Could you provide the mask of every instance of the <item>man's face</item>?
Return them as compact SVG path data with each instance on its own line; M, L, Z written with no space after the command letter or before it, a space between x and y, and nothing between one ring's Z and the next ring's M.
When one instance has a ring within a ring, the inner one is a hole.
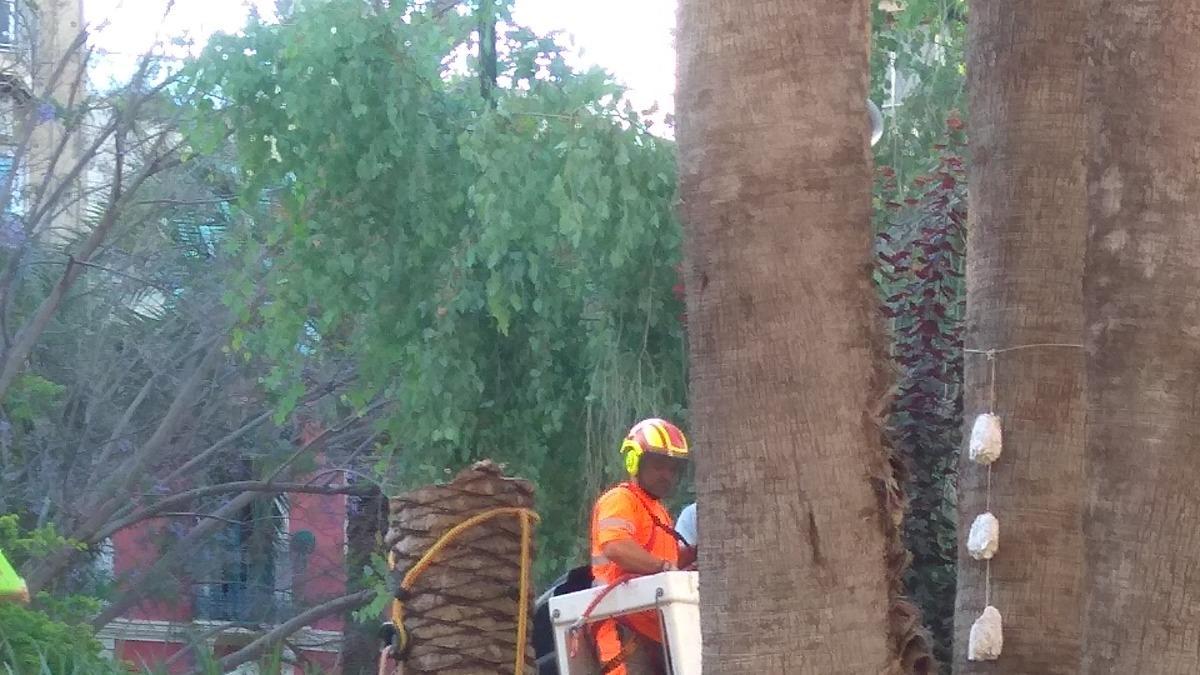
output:
M641 456L637 478L637 482L646 492L659 499L667 498L675 488L686 461L657 454L646 453Z

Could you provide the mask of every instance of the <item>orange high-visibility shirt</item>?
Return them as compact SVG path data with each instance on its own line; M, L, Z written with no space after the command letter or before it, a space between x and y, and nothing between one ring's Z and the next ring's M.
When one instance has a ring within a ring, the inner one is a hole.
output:
M607 559L603 553L603 547L613 541L632 540L655 557L677 565L679 561L678 543L669 528L673 528L673 519L663 504L633 482L621 484L605 492L598 500L593 511L591 529L592 574L596 585L603 586L614 582L626 573L618 564ZM662 638L660 623L656 611L647 611L623 617L629 626L646 636L660 642Z

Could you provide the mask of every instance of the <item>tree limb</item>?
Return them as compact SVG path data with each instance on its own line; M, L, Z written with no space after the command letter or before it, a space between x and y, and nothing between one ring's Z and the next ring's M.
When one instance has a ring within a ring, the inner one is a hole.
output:
M29 321L22 327L12 345L5 353L0 370L0 405L4 402L13 382L24 366L26 360L53 317L61 306L64 298L77 279L81 268L74 264L68 264L67 268L50 293L43 300ZM159 172L179 164L178 157L167 158L161 155L143 167L126 189L122 180L124 156L122 135L117 135L115 139L117 143L115 179L111 200L104 216L72 260L87 262L109 235L128 200L124 195L136 192L147 179ZM163 142L160 138L156 146Z
M215 532L219 521L206 519L180 540L148 568L142 572L142 576L151 576L162 573L172 568L186 555ZM304 443L269 474L265 482L271 484L297 459L315 445L323 442L331 435L362 419L375 410L388 403L389 399L381 399L365 410L348 418L336 427L326 429L315 437ZM135 605L145 596L147 584L127 584L125 595L105 608L90 623L97 629L103 627ZM244 490L212 515L224 518L233 516L262 496L262 492ZM27 576L26 580L33 593L34 585Z
M267 410L239 427L191 458L181 466L174 470L162 479L163 483L169 484L196 468L202 465L218 453L229 446L238 439L270 419L273 414L273 410Z
M215 359L221 351L209 340L208 353L204 355L180 390L149 440L106 481L93 488L95 492L86 503L87 519L73 534L73 538L82 541L95 542L100 540L95 535L116 512L130 484L137 479L144 464L169 440L193 402L193 395ZM79 552L74 546L63 546L40 562L37 568L26 577L27 585L35 592L70 563Z
M216 637L226 631L240 628L251 630L258 626L243 622L231 621L208 629L198 634L192 636L190 641L164 661L157 665L163 669L169 669L171 665L201 646L203 642Z
M138 574L133 583L127 585L124 594L102 610L91 622L93 628L100 629L141 601L147 592L147 584L136 583L138 578L152 578L174 567L184 556L189 555L223 525L219 519L206 519L179 540L165 553L147 569ZM257 499L261 493L243 492L212 514L217 518L232 518ZM32 588L32 583L27 576L27 584Z
M219 521L231 525L239 526L243 524L243 521L214 515L195 512L166 512L158 514L162 518L173 517L186 517L200 519L210 519Z
M129 487L143 471L148 463L165 447L176 432L185 415L195 405L195 396L201 385L223 354L218 343L214 341L178 392L164 416L162 422L151 436L122 468L127 477L119 485L121 492L128 492Z
M192 458L166 476L162 482L169 483L185 475L190 471L208 461L214 455L222 450L241 436L270 419L274 412L273 410L267 410ZM345 382L330 382L316 391L310 393L301 400L301 404L312 403L337 390Z
M193 206L219 204L227 203L237 200L237 196L232 195L225 197L219 197L208 199L196 199L192 200L172 199L158 199L142 200L132 203L135 205L157 205L180 206Z
M193 407L196 393L204 379L221 355L221 351L215 344L215 340L210 340L208 350L179 389L166 412L150 438L130 457L123 462L113 476L98 487L92 501L97 518L107 519L116 511L103 506L105 501L112 499L121 500L128 494L131 485L139 478L147 463L161 451L175 434L185 415ZM85 526L79 538L93 539L91 532L99 526L102 520L93 526Z
M327 601L301 613L291 619L268 631L245 647L221 659L218 664L224 673L244 663L258 658L267 651L307 625L329 615L357 608L367 604L375 597L376 593L372 590L363 590ZM199 675L199 671L193 671L193 675Z
M374 486L369 484L340 486L326 485L315 485L304 483L274 483L259 481L239 481L194 489L168 496L138 512L107 526L96 535L96 539L101 540L147 519L174 515L165 511L172 508L203 497L239 492L255 492L271 494L287 493L308 494L368 496L374 492Z

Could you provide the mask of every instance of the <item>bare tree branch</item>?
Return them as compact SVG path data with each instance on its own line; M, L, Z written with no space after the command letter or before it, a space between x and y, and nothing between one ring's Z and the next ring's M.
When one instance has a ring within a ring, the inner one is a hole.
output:
M192 636L190 642L178 650L159 665L160 668L169 669L171 665L200 647L201 643L217 636L226 631L240 628L253 630L258 625L244 622L228 622L210 628L198 634Z
M378 400L362 411L349 417L341 424L335 427L327 429L318 436L310 441L305 443L269 474L266 482L272 482L288 469L292 463L306 452L309 446L318 442L322 442L332 434L338 433L353 424L369 416L377 410L390 403L389 399L383 398Z
M114 427L100 454L96 464L103 466L111 459L111 455L121 439L127 437L126 432L136 412L149 396L154 386L163 375L166 369L157 369L147 377L138 393L129 404ZM177 364L211 346L207 341L200 345L189 349L186 354L170 364L172 367ZM142 354L143 359L147 356Z
M94 263L78 260L74 260L74 264L80 265L87 268L99 270L133 281L137 282L148 287L160 290L171 290L162 284L115 269ZM58 266L70 264L70 260L66 261L39 261L27 263L25 267L40 266ZM68 256L69 259L73 256Z
M242 525L243 521L235 519L197 512L167 512L158 514L158 517L166 518L171 517L186 517L200 519L210 519L222 522L226 524L238 526Z
M193 369L184 384L177 392L170 406L159 422L152 436L131 456L121 463L108 479L95 487L89 509L93 515L77 535L80 539L91 540L95 531L114 513L129 491L130 486L141 476L147 462L162 449L176 432L186 413L193 406L197 390L215 363L220 351L210 340L207 351L201 360Z
M64 124L63 132L46 165L42 167L38 167L42 174L42 180L32 200L34 209L26 225L26 233L31 234L38 229L38 225L44 214L43 199L56 177L56 169L72 139L78 137ZM56 67L56 72L41 98L54 101L53 90L57 85L56 80L61 77L75 50L81 48L86 37L86 32L81 31L72 47L62 57ZM74 107L77 98L84 87L87 65L94 50L88 48L76 71L66 105L68 109ZM72 185L95 155L94 152L80 157L54 191L59 198ZM27 112L28 118L27 123L31 134L38 112L34 106ZM93 147L98 151L109 135L103 134L97 138ZM50 203L59 201L55 198Z
M74 533L74 539L93 543L98 540L94 533L101 529L120 505L122 491L128 492L128 486L139 477L141 469L149 458L163 446L174 432L187 409L191 407L195 392L216 355L221 351L212 346L210 341L208 351L200 363L196 365L184 386L180 388L168 411L160 421L154 434L119 470L112 472L105 481L95 488L95 493L86 503L85 507L88 518ZM66 545L46 557L26 579L28 586L32 589L38 589L60 572L78 555L79 551L72 546Z
M204 497L239 492L258 492L266 494L279 494L283 493L368 496L374 492L374 485L315 485L308 483L275 483L260 481L239 481L192 489L165 497L161 500L148 506L143 510L107 526L96 535L96 539L101 540L145 520L167 515L166 510Z
M151 578L167 572L175 567L183 557L187 555L216 531L218 521L206 520L193 529L139 576ZM380 399L363 411L351 416L335 427L328 428L303 444L272 471L263 482L270 485L297 460L314 446L323 443L332 435L361 420L391 401L387 399ZM148 585L134 582L126 585L124 594L103 610L91 621L94 628L103 627L141 601ZM247 490L240 493L212 515L223 518L232 517L261 497L264 492ZM47 579L43 576L34 577L30 575L25 578L32 594Z
M221 659L219 665L223 671L228 671L244 663L256 659L294 633L308 625L326 616L357 608L369 603L376 595L373 590L363 590L327 601L301 613L265 633L245 647ZM199 671L193 671L193 675L199 675Z
M218 197L210 199L183 200L179 199L159 199L143 200L134 202L134 205L154 205L187 206L208 205L228 203L237 199L237 196L231 195L230 196Z
M189 473L205 463L240 437L266 421L275 413L271 410L267 410L192 458L166 476L162 481L168 484ZM301 400L300 405L316 402L325 396L336 391L345 383L332 382L317 391L310 393Z
M100 629L140 602L147 592L147 584L139 583L139 579L152 579L169 571L217 531L221 524L220 518L232 518L256 500L262 493L243 492L212 514L214 518L203 521L177 542L147 569L138 573L136 578L126 586L123 594L119 596L95 617L91 621L93 628ZM30 592L34 594L34 581L26 577Z
M273 410L267 410L219 440L193 457L163 478L162 482L169 484L206 463L218 453L225 449L238 439L269 420L273 414Z
M13 344L5 353L0 369L0 405L4 402L15 378L23 368L26 360L48 324L60 307L65 296L79 276L80 269L79 265L69 264L52 290L41 303L31 319L19 331ZM96 251L114 226L121 211L120 206L124 192L121 188L121 161L118 161L113 201L101 222L97 225L72 262L76 260L87 262ZM168 165L173 165L171 161L155 161L144 167L129 187L130 192L135 191L152 175ZM118 143L118 158L123 156Z
M147 463L166 446L170 439L176 432L185 415L192 407L195 401L195 394L216 363L222 352L220 348L214 344L209 347L200 363L196 365L188 379L179 391L151 438L146 441L133 456L123 463L117 473L122 479L116 485L118 492L128 492L129 488L145 469Z

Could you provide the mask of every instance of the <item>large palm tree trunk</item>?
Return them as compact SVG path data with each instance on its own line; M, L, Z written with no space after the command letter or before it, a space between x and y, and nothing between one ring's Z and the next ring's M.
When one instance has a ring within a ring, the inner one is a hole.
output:
M1050 344L1080 344L1083 326L1081 281L1086 232L1084 149L1086 129L1082 108L1084 19L1083 0L1017 0L972 3L968 52L972 150L967 267L967 348L998 349ZM1000 521L1000 548L990 567L991 602L1004 615L1004 650L998 666L967 661L968 629L985 607L987 565L969 558L961 544L956 605L955 673L1076 673L1080 641L1084 426L1084 355L1080 348L1034 346L996 354L994 405L1004 424L1004 453L992 469L990 508ZM964 460L959 475L960 541L977 515L988 510L988 473L986 468ZM983 354L966 355L966 421L991 408L993 364Z
M411 649L398 673L460 675L490 673L524 675L533 671L532 626L532 597L520 602L522 575L530 572L522 569L522 526L519 516L508 514L481 522L450 541L405 595L405 626L411 638ZM533 487L528 481L506 478L497 465L485 460L463 470L448 484L423 487L390 499L389 530L384 540L395 559L394 581L398 583L448 532L471 519L500 509L533 508ZM518 624L523 614L526 625L525 641L517 646ZM519 648L524 668L515 668ZM526 589L532 580L526 575Z
M697 442L697 481L701 528L703 662L706 673L875 674L895 667L895 648L888 640L889 572L884 553L896 533L880 498L890 477L878 430L866 417L880 395L872 377L875 303L868 281L871 176L867 132L868 1L683 0L680 7L678 125L681 197L687 237L687 288L692 377L692 419Z
M1089 103L1094 110L1088 176L1091 233L1087 250L1085 286L1089 363L1086 545L1088 555L1083 673L1200 673L1200 540L1196 526L1200 505L1200 283L1200 11L1194 2L1163 0L1132 2L1096 1L1091 16Z

